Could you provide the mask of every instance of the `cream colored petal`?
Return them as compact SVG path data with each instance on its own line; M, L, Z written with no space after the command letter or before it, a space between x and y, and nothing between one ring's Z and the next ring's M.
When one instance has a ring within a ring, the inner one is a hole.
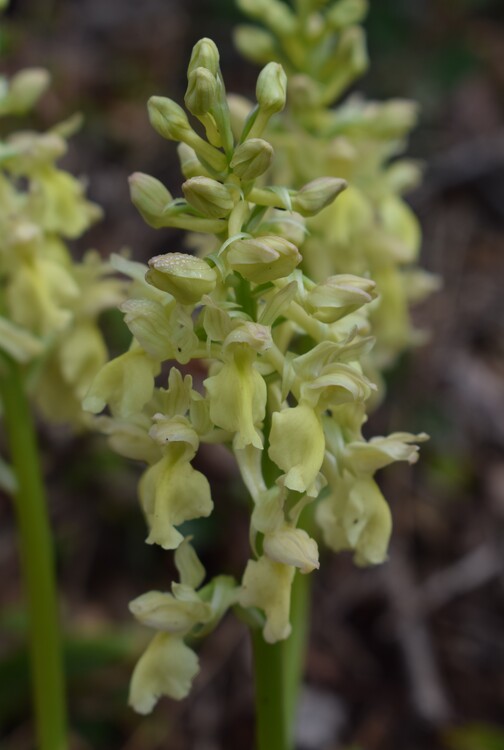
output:
M209 604L202 602L193 591L194 596L185 600L179 600L171 594L157 591L150 591L138 597L129 604L129 609L139 622L154 629L166 632L184 634L188 632L197 624L206 622L211 616L211 608Z
M263 630L264 639L270 644L285 639L290 635L291 627L289 620L291 587L295 571L295 567L274 562L265 557L260 557L257 561L249 560L242 581L242 587L238 595L238 601L244 607L257 607L265 611L266 623Z
M197 655L184 642L180 637L167 633L159 633L153 639L135 667L130 684L129 705L137 712L141 714L150 714L160 697L165 696L178 700L185 698L190 691L193 679L199 670L199 663Z
M146 471L140 482L139 489L142 506L146 515L149 528L149 534L146 541L150 544L156 543L167 549L176 549L183 540L183 536L175 527L186 521L210 515L213 508L209 483L205 476L193 468L189 462L183 459L177 460L168 454Z
M301 404L296 407L288 408L273 414L270 436L269 456L285 473L284 482L286 487L295 491L311 493L323 462L325 447L325 438L320 419L313 409L305 404Z
M265 535L263 545L264 553L270 560L299 568L302 573L307 573L319 568L319 560L318 547L316 541L310 537L305 530L292 527L285 524L279 528Z

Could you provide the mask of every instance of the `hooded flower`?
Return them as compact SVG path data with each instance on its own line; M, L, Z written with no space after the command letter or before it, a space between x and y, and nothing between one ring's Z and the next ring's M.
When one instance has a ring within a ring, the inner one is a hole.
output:
M184 429L183 424L181 430L171 429L177 421L181 424L185 419L171 420L166 429L158 428L156 436L160 442L166 441L165 455L145 472L140 481L139 490L140 498L149 528L149 534L146 541L150 544L156 543L167 549L176 549L183 540L183 536L175 527L189 520L208 516L213 508L209 483L204 475L193 468L190 461L196 453L197 441L196 434L188 428Z
M373 565L381 563L386 559L388 546L392 525L391 513L388 505L374 480L369 478L356 480L351 479L343 480L332 488L332 494L317 505L316 518L322 530L325 543L334 551L355 550L354 560L359 565Z
M131 678L129 704L138 712L144 714L150 713L160 697L164 695L180 701L189 693L193 679L198 671L198 656L184 641L185 636L203 634L205 627L214 627L235 600L235 582L231 577L219 576L198 592L205 576L205 571L188 537L180 545L175 554L175 562L180 578L180 583L172 583L172 593L153 591L147 592L130 603L130 610L139 622L158 631L137 664Z
M215 425L235 435L234 444L237 449L244 449L248 444L262 449L262 439L258 429L265 416L267 391L265 381L255 367L255 352L245 345L235 347L231 360L223 364L218 373L206 379L204 383L209 395L210 403L210 418Z
M324 433L320 419L314 410L306 404L301 404L296 407L288 408L273 414L270 436L269 456L285 474L283 480L286 487L295 491L312 495L318 494L317 477L323 462L325 447Z
M181 637L170 633L160 632L154 636L150 644L138 662L133 673L130 686L129 703L139 714L149 714L161 696L165 695L174 699L180 700L186 697L191 689L192 681L199 669L199 660L194 651L186 645Z
M291 587L295 571L295 567L270 560L266 557L260 557L257 561L251 560L247 564L238 598L239 603L244 607L257 607L265 611L266 621L263 631L265 640L270 644L285 639L290 635L291 627L289 620Z

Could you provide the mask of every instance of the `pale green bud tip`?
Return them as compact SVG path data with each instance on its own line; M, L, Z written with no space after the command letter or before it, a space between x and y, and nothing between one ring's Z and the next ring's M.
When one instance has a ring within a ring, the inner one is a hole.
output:
M168 292L179 302L183 304L195 304L206 294L210 294L216 285L217 275L214 269L210 267L205 260L181 253L170 253L152 258L149 262L149 270L146 274L146 280L160 290Z
M214 74L204 67L197 67L188 76L188 85L184 100L187 108L194 116L201 116L207 114L216 102L217 88L216 80Z
M215 43L210 38L203 38L194 45L193 49L188 67L188 76L197 68L201 67L206 69L215 76L219 69L219 52Z
M194 176L201 175L201 173L204 169L199 161L195 152L191 147L184 143L179 143L177 147L177 151L182 173L186 179Z
M266 65L260 73L257 80L256 91L256 95L257 101L261 110L270 115L280 112L284 108L286 101L287 77L281 65L272 61Z
M319 91L316 82L307 75L302 74L298 74L290 77L288 82L290 99L291 104L298 109L309 107L316 107L319 103Z
M236 28L234 32L234 41L239 51L247 58L257 63L264 63L272 59L275 55L275 41L273 36L269 32L254 26L243 25Z
M346 180L330 177L322 177L312 181L301 188L292 199L292 203L293 209L305 217L314 215L330 204L347 186Z
M182 189L187 200L190 205L205 216L211 218L222 218L228 215L235 205L232 197L226 187L221 183L216 180L202 176L196 176L183 183Z
M272 146L265 140L258 138L253 138L240 145L234 152L230 165L236 175L237 175L243 180L253 180L265 172L269 167L273 159L274 152Z
M173 200L171 195L164 185L160 181L153 177L143 173L137 172L129 177L130 196L133 203L148 223L154 226L158 226L161 217L166 206Z
M170 140L182 140L185 133L191 129L186 115L184 111L180 106L170 99L164 97L152 96L148 102L148 111L150 123L157 132L163 137Z
M329 10L327 17L327 22L333 29L338 30L361 22L367 13L368 9L368 4L367 0L341 0L337 3Z
M16 74L10 81L9 94L10 111L22 113L30 109L36 102L48 87L50 82L50 77L48 72L41 68L26 69Z
M302 259L298 249L295 245L282 237L274 236L264 236L256 238L235 241L230 246L227 253L227 261L232 269L236 271L246 279L255 283L263 283L288 276L296 267Z

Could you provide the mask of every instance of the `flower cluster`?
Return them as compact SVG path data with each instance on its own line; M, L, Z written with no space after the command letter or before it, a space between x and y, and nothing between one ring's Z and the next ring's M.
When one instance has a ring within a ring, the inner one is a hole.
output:
M52 421L64 421L79 424L82 419L81 402L94 376L107 359L107 350L96 321L100 312L117 305L124 296L124 283L109 277L111 269L103 263L97 253L89 252L81 262L74 262L66 245L67 240L78 237L102 215L99 207L85 199L84 184L55 164L67 149L66 139L78 125L78 118L73 118L44 133L17 130L0 141L0 233L0 279L3 291L0 315L0 350L25 367L27 378L33 396L46 418ZM43 69L28 69L0 82L0 116L22 115L30 110L47 87L50 78Z
M372 348L368 311L376 297L375 283L366 276L343 273L315 282L301 270L314 246L306 244L306 220L343 199L346 183L338 178L319 177L297 190L264 183L274 157L273 146L262 137L271 117L283 109L286 98L286 74L277 62L268 63L257 77L256 103L242 119L229 109L215 44L207 38L195 45L188 69L186 109L202 125L200 136L183 108L170 99L154 96L147 104L151 123L161 136L179 142L183 197L174 198L156 178L138 173L131 176L131 200L152 227L180 227L197 234L207 254L199 257L177 252L153 257L147 267L116 257L113 265L132 279L132 297L121 306L133 337L129 351L108 363L95 378L83 405L96 415L108 406L108 413L95 418L117 452L147 464L138 488L147 527L147 542L174 551L181 582L172 584L171 593L150 592L133 601L130 609L139 620L158 631L134 672L129 700L136 710L148 713L162 693L178 699L186 695L197 668L197 657L186 642L209 632L231 605L260 610L264 637L270 644L288 637L291 583L297 571L304 575L319 567L318 543L303 527L303 509L316 502L315 514L325 541L333 550L353 550L357 564L377 564L385 558L391 526L390 510L373 477L378 469L396 460L415 462L417 455L416 437L403 432L366 441L361 434L367 400L376 388L363 373L361 358ZM233 453L252 501L250 532L252 553L240 583L220 575L201 588L205 573L184 531L183 522L211 515L214 505L208 480L192 463L201 443L224 443ZM189 372L194 361L201 361L209 374L197 390Z
M345 178L350 185L342 197L323 212L308 221L309 235L306 240L303 267L312 278L319 280L335 273L369 274L376 283L381 296L373 303L370 318L377 343L368 363L373 374L391 365L400 352L423 336L410 325L409 306L438 287L438 279L416 267L420 242L420 230L416 217L401 196L418 182L420 171L418 164L410 160L394 158L402 151L404 140L416 120L417 108L414 102L396 99L384 103L370 102L354 93L335 107L331 107L365 71L368 63L365 36L360 24L367 11L367 0L309 0L289 6L282 0L238 0L239 7L248 15L264 24L268 30L247 24L237 28L235 38L237 46L246 57L258 63L273 60L284 65L289 81L289 110L285 117L276 121L268 136L273 144L281 144L282 158L275 162L273 178L298 187L323 172Z

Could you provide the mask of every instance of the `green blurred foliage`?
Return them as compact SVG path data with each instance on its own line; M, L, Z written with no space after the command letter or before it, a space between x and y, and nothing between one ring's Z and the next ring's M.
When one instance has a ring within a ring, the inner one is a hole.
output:
M472 723L450 730L445 733L445 741L446 747L450 750L504 750L504 729L485 723Z

